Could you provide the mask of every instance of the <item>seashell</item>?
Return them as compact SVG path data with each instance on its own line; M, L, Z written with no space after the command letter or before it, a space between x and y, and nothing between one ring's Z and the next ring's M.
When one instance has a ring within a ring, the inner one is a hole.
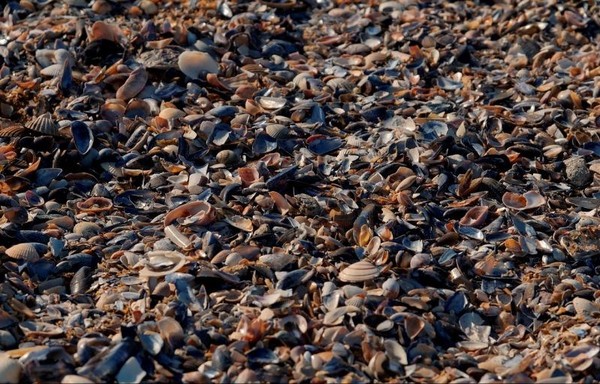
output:
M182 72L187 76L193 79L197 79L204 73L219 73L219 64L207 52L185 51L180 54L178 60L178 66L181 72Z
M577 297L573 299L573 306L577 315L580 316L587 321L591 319L600 315L600 307L595 303L583 298Z
M33 120L25 124L25 127L30 129L40 134L54 136L58 135L58 125L54 121L50 113L44 113Z
M36 243L20 243L12 246L5 251L6 255L14 259L18 259L23 260L26 262L37 262L40 258L40 253L38 250L40 246L43 246L43 243L36 247Z
M62 74L63 68L63 64L61 63L57 63L59 64L53 64L46 67L39 71L42 76L48 77L52 77L53 78L57 77Z
M226 222L234 227L247 232L251 232L254 228L252 220L249 219L239 215L231 215L225 219Z
M144 278L151 277L161 277L176 272L184 266L186 262L185 256L179 252L173 251L151 251L146 255L148 259L145 264L143 269L139 271L139 276Z
M181 205L172 210L168 213L166 215L163 223L165 227L169 225L178 219L182 219L183 224L194 224L204 226L213 222L216 218L216 211L212 205L203 201L193 201Z
M223 164L227 166L231 166L235 165L240 161L240 157L237 153L237 152L230 150L223 150L219 152L218 152L216 156L216 159L218 163Z
M256 102L263 108L267 109L268 110L274 110L282 108L287 104L287 100L284 98L280 97L276 97L262 96L263 97L258 97L256 98Z
M64 334L64 328L60 327L53 324L42 322L36 322L27 320L19 323L19 327L23 332L26 335L30 337L48 337L59 336Z
M82 212L95 213L109 211L113 207L113 203L110 199L103 197L98 196L94 197L91 197L83 201L77 202L76 207Z
M71 125L71 132L75 146L80 154L85 155L89 152L93 145L94 141L94 136L91 130L88 125L80 121L74 121Z
M163 108L159 114L159 117L168 120L181 118L186 116L186 113L176 108Z
M505 206L512 209L519 210L524 210L536 208L541 206L545 204L546 200L539 192L533 191L529 191L524 194L520 194L511 192L505 192L502 197L502 201Z
M376 266L365 260L361 260L361 261L351 264L339 273L339 279L344 282L348 282L352 283L357 282L362 282L374 279L379 275L381 271L379 267Z
M23 368L22 364L18 361L11 358L7 355L3 354L0 358L0 377L2 377L2 382L12 384L17 384L21 382L21 379Z
M174 319L170 317L165 317L157 322L157 325L161 335L167 346L169 346L172 351L179 347L183 345L184 339L184 333L182 328L180 324Z
M89 36L90 42L102 40L107 40L113 42L118 43L122 33L118 26L111 24L106 23L102 21L96 21L92 26Z
M146 375L145 369L143 369L135 356L131 356L125 363L121 368L116 376L116 381L119 383L132 383L137 384L141 382ZM150 4L155 4L149 1L148 1Z
M102 118L109 121L114 122L122 118L126 111L126 106L122 102L108 101L100 107L100 114Z
M116 94L116 98L123 100L128 100L134 97L139 93L140 93L145 86L148 79L148 74L143 67L139 67L132 71L127 79L123 85L117 90Z
M284 215L288 212L289 212L292 207L291 205L284 196L282 196L279 192L275 191L269 191L269 195L273 201L275 205L281 214Z
M61 384L93 384L95 383L91 380L87 378L82 376L69 374L69 375L64 376L61 382Z
M136 98L130 100L128 104L124 113L124 116L134 120L137 117L144 119L151 115L151 108L149 104L145 101L140 99L134 99ZM144 127L139 127L142 128Z
M308 149L315 154L320 156L328 154L335 151L344 145L344 140L337 138L330 138L326 136L322 135L312 135L306 140Z
M485 206L477 206L470 209L467 212L464 217L460 219L459 223L465 226L480 227L484 224L488 214L489 207Z
M92 269L87 266L83 266L74 274L70 284L70 290L71 294L84 294L88 290L89 290L92 284Z
M98 224L92 222L82 221L74 225L73 230L72 228L73 233L79 234L87 238L95 236L101 233L102 229Z
M279 124L270 124L266 126L265 131L268 135L276 139L282 139L288 136L288 129L285 125Z
M156 356L161 350L163 348L164 342L160 335L155 332L147 331L140 335L139 334L140 341L144 349L153 356Z
M259 181L259 173L257 169L252 167L243 167L238 169L238 174L241 180L243 186L247 187L252 184L258 181Z
M263 154L274 151L278 146L277 140L265 133L261 132L256 136L252 145L252 149L253 153L259 154Z

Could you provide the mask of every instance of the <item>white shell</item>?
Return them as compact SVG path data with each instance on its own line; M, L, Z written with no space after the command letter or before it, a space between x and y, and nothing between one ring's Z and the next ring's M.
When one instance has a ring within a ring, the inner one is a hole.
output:
M219 73L219 64L206 52L186 51L181 53L178 59L178 65L180 70L187 76L196 80L203 72L214 73Z
M379 275L380 269L369 262L364 260L360 261L350 265L340 272L339 279L344 282L362 282L367 281L373 279Z

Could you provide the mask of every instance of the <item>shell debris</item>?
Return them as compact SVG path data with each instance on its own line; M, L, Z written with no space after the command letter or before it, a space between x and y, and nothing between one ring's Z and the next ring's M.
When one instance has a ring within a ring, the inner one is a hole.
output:
M0 382L303 382L594 382L599 380L600 252L600 7L595 1L506 1L326 0L170 1L148 0L25 0L4 2L0 20L0 332Z

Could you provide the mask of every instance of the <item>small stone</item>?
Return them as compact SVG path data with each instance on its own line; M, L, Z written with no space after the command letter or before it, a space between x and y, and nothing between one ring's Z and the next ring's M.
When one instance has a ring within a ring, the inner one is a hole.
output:
M590 172L584 159L576 156L568 159L564 161L566 168L566 176L569 182L576 187L582 187L588 184L591 178Z
M158 8L156 4L152 1L148 0L142 0L139 5L140 8L148 15L153 15L157 14L159 9Z

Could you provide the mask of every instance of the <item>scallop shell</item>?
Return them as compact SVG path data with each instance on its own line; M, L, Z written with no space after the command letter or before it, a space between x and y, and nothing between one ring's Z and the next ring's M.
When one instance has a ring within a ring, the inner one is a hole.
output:
M267 125L265 130L268 135L276 139L282 139L286 137L287 137L289 131L287 127L285 125L279 124L271 124Z
M351 282L349 283L362 282L367 281L375 278L380 275L381 270L376 266L365 260L360 261L350 265L340 272L339 279L344 282Z
M226 165L234 165L238 163L240 159L240 157L235 151L229 150L223 150L216 154L216 159L218 163Z
M33 120L25 124L26 127L41 134L46 135L54 135L52 136L58 135L58 125L54 121L50 113L44 113Z
M505 206L512 209L519 210L524 210L536 208L541 206L545 204L546 200L539 192L533 191L529 191L522 195L517 193L509 192L505 192L502 197L502 201Z
M23 243L12 246L5 251L6 255L12 258L17 259L23 260L27 262L34 262L40 259L40 255L38 250L38 246L35 245L35 243Z
M186 261L184 255L175 251L152 251L147 254L148 259L143 269L139 273L139 277L158 277L167 275L177 271L183 267Z
M207 225L213 222L216 217L216 211L212 205L203 201L192 201L179 206L167 213L164 219L164 226L166 227L179 218L184 218L184 225L186 221L198 225Z
M199 78L201 74L206 72L211 73L219 73L219 66L216 60L213 59L209 54L204 52L187 51L182 53L181 53L178 59L178 65L180 70L188 77L195 79Z

